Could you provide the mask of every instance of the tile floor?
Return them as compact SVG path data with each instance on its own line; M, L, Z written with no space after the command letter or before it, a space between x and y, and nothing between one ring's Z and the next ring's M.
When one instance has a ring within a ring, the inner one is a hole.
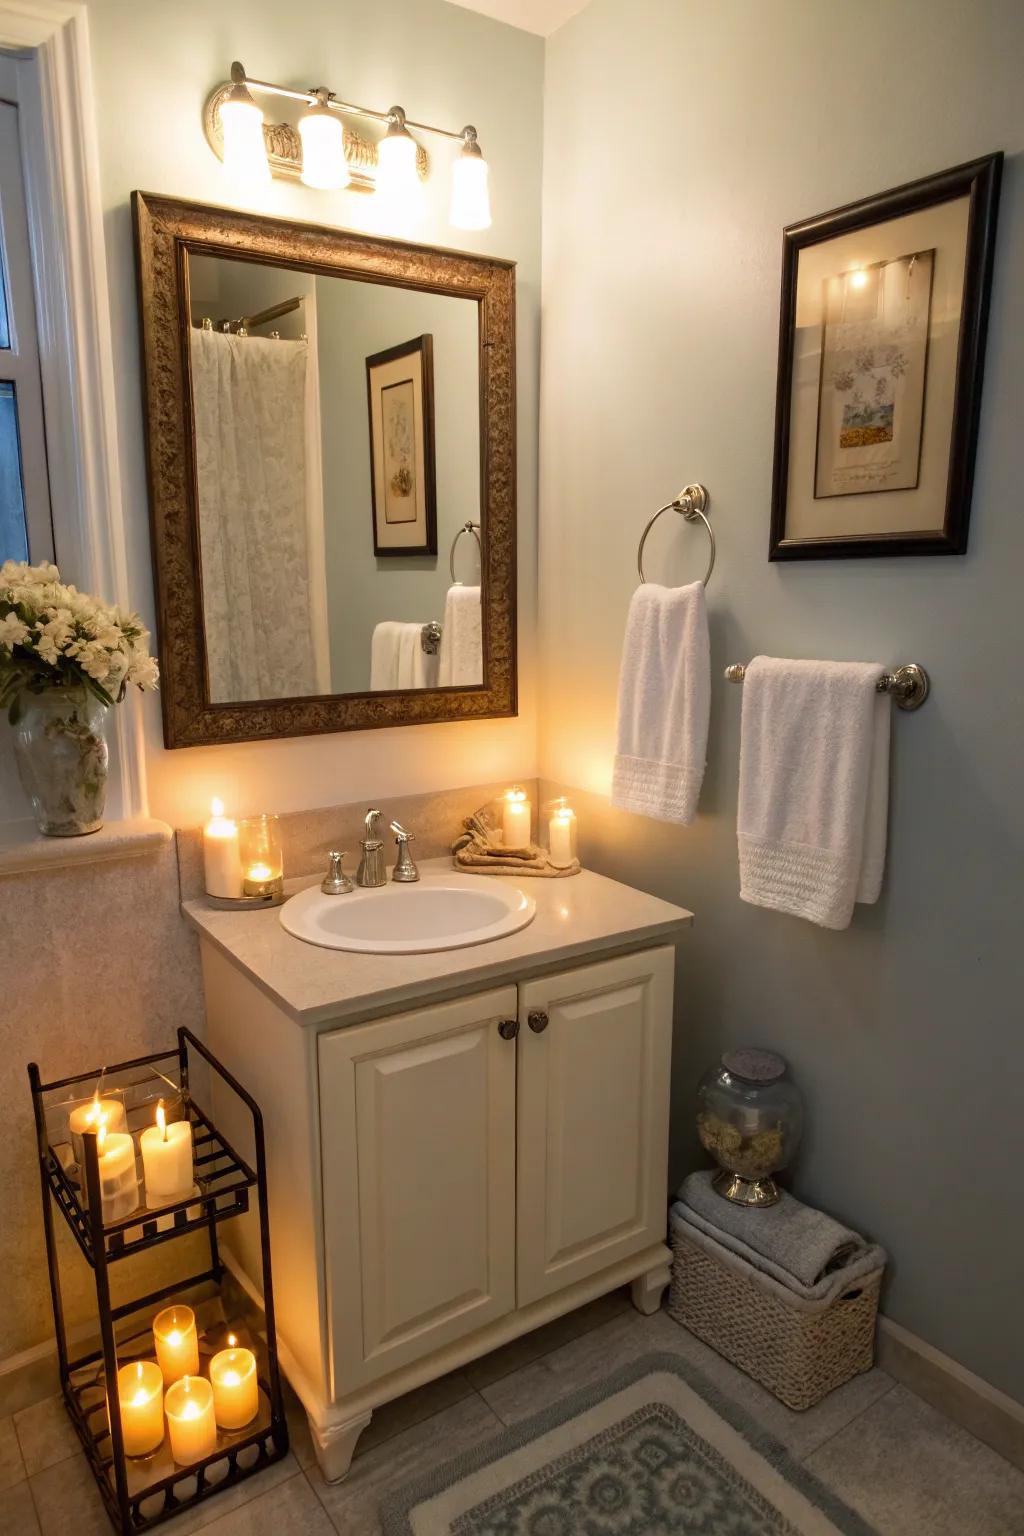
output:
M625 1292L609 1296L379 1410L362 1438L348 1480L331 1488L320 1479L301 1409L291 1401L292 1451L284 1461L208 1505L167 1525L168 1536L185 1536L199 1530L215 1536L376 1536L379 1501L394 1487L648 1351L675 1352L702 1369L720 1390L737 1400L884 1536L1021 1536L1024 1531L1024 1474L877 1369L856 1379L804 1414L794 1414L661 1313L647 1319L634 1312ZM110 1526L58 1400L52 1398L0 1421L0 1530L7 1536L110 1536Z

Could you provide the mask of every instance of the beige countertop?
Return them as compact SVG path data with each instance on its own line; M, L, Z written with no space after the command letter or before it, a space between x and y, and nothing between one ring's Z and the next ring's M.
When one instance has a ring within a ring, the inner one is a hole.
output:
M578 876L561 879L522 879L519 883L537 902L533 922L512 935L461 949L415 954L379 955L333 950L309 944L288 934L280 923L280 909L234 912L216 908L200 898L182 903L184 916L195 928L300 1024L351 1023L406 1006L434 1001L537 975L571 963L662 942L675 943L694 917L684 908L585 870ZM423 861L423 873L451 870L450 858ZM290 893L314 883L312 878L288 883Z

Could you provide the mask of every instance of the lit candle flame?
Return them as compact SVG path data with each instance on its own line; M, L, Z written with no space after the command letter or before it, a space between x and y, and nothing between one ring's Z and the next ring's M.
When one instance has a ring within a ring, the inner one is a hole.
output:
M101 1118L97 1133L97 1149L98 1153L102 1153L107 1135L106 1116Z
M222 1379L222 1385L229 1387L235 1387L239 1385L241 1381L241 1376L235 1370L228 1370L224 1372Z
M181 1332L177 1329L173 1329L167 1336L167 1341L171 1346L176 1347L181 1344L182 1340Z
M227 1343L229 1347L234 1348L237 1344L237 1337L231 1332L227 1337Z
M165 1143L168 1139L166 1115L162 1098L158 1103L156 1114L156 1123L161 1133L162 1139Z
M211 814L214 819L221 819L224 815L224 802L215 796L211 801Z

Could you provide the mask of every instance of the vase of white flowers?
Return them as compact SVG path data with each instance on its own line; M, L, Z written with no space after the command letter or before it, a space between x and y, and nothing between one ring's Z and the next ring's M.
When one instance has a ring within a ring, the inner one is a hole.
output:
M106 709L124 699L129 683L147 691L158 686L158 668L148 651L148 634L138 617L64 585L55 566L6 562L0 569L0 707L6 707L15 733L15 753L20 779L31 801L40 832L53 836L78 836L98 830L102 825L107 780L108 750L105 737Z

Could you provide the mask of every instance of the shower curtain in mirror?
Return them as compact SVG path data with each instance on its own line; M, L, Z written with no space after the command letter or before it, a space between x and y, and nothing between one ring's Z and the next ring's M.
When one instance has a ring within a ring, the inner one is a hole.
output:
M326 653L325 637L313 633L326 622L315 584L323 579L322 564L309 530L323 523L309 503L323 494L310 462L312 441L319 438L319 422L308 421L311 393L306 389L310 358L308 342L233 335L199 329L192 332L192 362L203 598L211 702L271 699L330 691L317 660Z

